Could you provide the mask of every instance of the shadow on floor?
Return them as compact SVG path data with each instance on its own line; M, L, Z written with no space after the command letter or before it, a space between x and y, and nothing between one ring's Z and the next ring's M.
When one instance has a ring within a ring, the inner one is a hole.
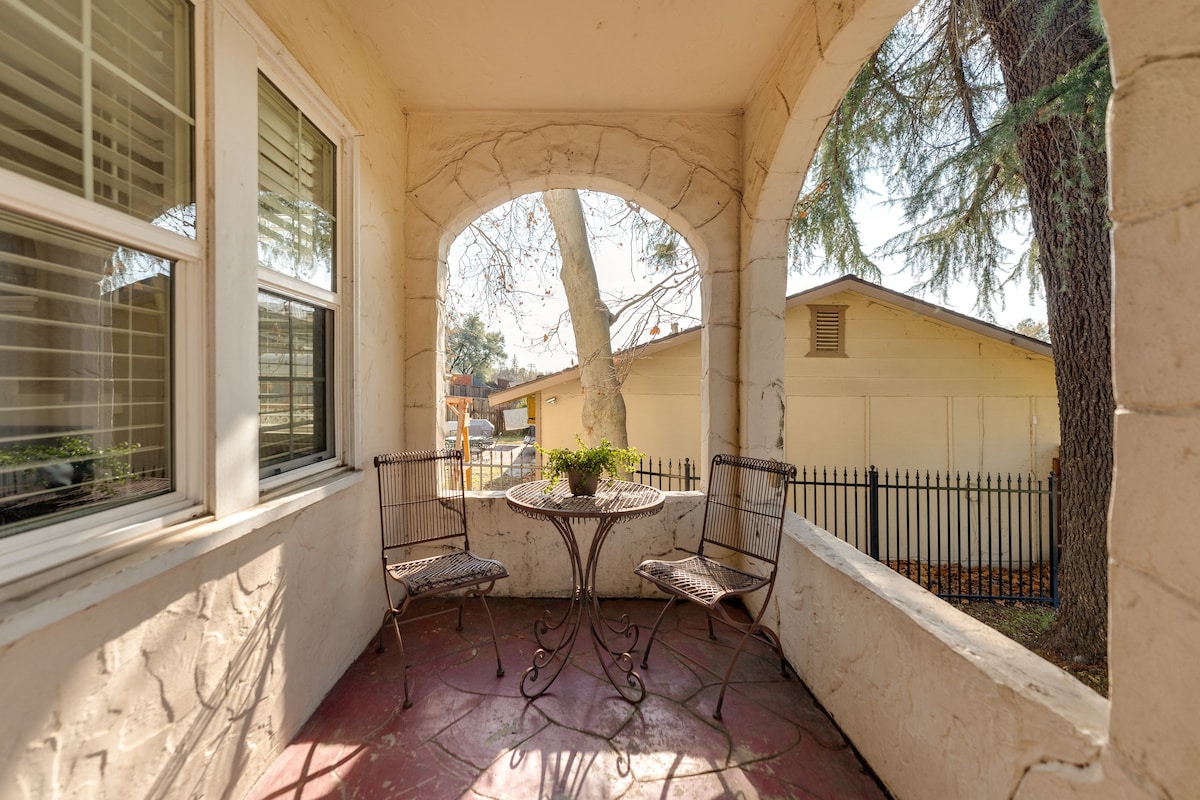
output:
M549 608L560 614L565 600L490 599L506 674L499 678L483 612L476 601L468 602L463 631L455 631L455 614L437 615L404 628L413 706L405 711L396 642L389 628L383 655L369 644L253 789L247 798L491 798L496 800L546 798L820 798L827 800L888 797L865 764L791 671L782 676L779 663L767 645L753 641L738 660L719 722L711 717L720 682L736 641L734 631L717 626L718 642L710 641L703 613L694 607L677 608L664 624L645 670L646 698L636 706L620 698L606 678L584 628L570 662L544 695L527 702L518 685L537 648L532 632L533 622ZM627 615L646 634L662 604L658 601L618 600L604 602L605 616ZM634 660L640 665L642 644Z

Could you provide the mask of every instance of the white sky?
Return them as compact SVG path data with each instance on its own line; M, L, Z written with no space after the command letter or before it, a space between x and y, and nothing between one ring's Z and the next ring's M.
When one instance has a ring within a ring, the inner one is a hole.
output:
M573 365L573 352L562 350L547 353L541 342L541 333L531 333L549 326L566 307L560 286L553 297L548 297L537 312L527 315L525 327L532 335L523 337L510 320L484 319L487 329L504 332L508 362L515 353L521 366L530 367L545 375ZM973 308L976 295L975 287L967 282L952 290L949 302L933 296L923 296L912 291L915 279L905 271L901 263L878 261L884 274L883 285L890 289L905 293L967 315L978 316ZM638 285L632 274L630 248L607 244L597 248L594 254L602 292L627 290ZM1010 329L1026 318L1045 321L1046 315L1043 299L1030 304L1028 283L1024 283L1006 290L1003 309L998 302L994 303L995 323ZM859 227L865 250L869 253L893 235L899 221L895 212L876 206L861 209ZM789 274L787 289L789 295L833 280L838 276L831 274ZM452 247L450 255L451 282L456 274L457 247ZM700 322L696 320L680 324L682 328L692 327ZM697 299L691 312L698 317L700 305ZM563 333L571 346L568 324Z

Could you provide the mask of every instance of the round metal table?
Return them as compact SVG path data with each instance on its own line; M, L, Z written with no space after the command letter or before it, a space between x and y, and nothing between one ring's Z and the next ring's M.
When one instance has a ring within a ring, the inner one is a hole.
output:
M556 620L548 610L534 625L534 635L539 647L521 681L521 693L529 700L545 692L565 667L581 625L582 615L586 613L591 636L602 667L611 683L626 700L639 703L646 694L644 681L633 669L634 663L630 652L637 646L638 630L624 614L619 621L608 620L601 615L595 584L600 553L606 538L616 522L656 514L663 508L664 494L657 488L620 480L601 480L595 496L572 496L564 478L551 491L547 480L516 485L506 492L507 503L517 512L533 518L549 520L559 532L569 554L574 590L564 614ZM586 559L582 559L573 525L576 520L596 520L596 528ZM549 673L543 682L542 672Z

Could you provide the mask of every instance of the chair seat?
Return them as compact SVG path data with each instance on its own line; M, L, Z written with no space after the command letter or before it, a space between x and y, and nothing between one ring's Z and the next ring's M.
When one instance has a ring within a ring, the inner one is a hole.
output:
M508 573L504 565L497 561L479 557L468 551L457 551L436 556L388 565L387 570L388 574L403 585L410 597L418 597L427 594L463 588L507 577Z
M712 608L725 597L752 592L768 583L768 578L734 568L709 558L698 555L675 561L645 560L634 571L670 593Z

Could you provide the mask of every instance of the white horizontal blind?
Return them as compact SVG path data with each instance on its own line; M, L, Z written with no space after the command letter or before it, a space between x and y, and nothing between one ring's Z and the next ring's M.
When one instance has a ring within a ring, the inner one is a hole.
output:
M337 309L335 254L335 145L264 76L259 77L259 231L258 252L262 289L259 293L258 349L259 357L259 475L266 478L332 457L333 450L332 375L334 315ZM304 283L298 284L274 278L275 273Z
M41 524L166 492L172 488L170 428L172 301L172 264L166 259L0 211L0 537Z
M266 79L259 78L259 261L261 266L329 291L333 290L335 275L333 259L335 223L335 145Z
M184 0L78 0L74 3L50 0L0 0L0 143L0 166L149 221L194 200L191 65L192 6Z

